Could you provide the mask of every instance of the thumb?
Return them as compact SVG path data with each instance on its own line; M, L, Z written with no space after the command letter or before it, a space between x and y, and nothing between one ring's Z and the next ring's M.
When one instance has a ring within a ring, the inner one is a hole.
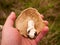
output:
M14 22L16 18L16 16L14 12L11 12L11 13L8 17L4 25L5 26L13 26Z

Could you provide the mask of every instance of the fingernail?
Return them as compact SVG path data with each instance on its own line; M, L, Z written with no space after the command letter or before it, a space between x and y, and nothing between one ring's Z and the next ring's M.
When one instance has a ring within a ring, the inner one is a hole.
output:
M40 16L43 18L45 17L41 14Z
M48 27L48 21L44 21L44 22Z
M46 27L44 27L43 31L46 32L47 30L47 33L49 29L46 25Z
M11 14L16 14L13 12L11 12Z

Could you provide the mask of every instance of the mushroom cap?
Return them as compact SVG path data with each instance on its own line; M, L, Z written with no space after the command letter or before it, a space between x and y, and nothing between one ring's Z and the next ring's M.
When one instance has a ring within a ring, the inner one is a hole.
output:
M37 33L38 35L43 28L44 28L45 24L44 25L43 20L40 15L40 14L37 9L33 8L29 7L31 8L28 8L22 11L18 17L17 18L15 22L15 25L18 30L19 30L20 34L26 37L27 37L27 31L28 25L28 21L32 19L34 21L35 25L34 26L37 31Z

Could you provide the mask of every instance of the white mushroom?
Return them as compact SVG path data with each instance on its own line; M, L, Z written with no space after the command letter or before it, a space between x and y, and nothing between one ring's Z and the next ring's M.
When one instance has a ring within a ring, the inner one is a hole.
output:
M33 20L29 20L28 23L27 33L29 34L27 34L30 38L34 38L35 36L36 30L34 26L34 21Z

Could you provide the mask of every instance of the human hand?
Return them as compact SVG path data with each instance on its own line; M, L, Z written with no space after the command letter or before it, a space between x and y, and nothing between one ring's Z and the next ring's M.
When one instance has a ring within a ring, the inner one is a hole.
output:
M2 34L2 38L1 45L37 45L40 40L45 36L48 31L48 25L47 27L48 23L49 22L45 21L44 22L46 25L40 33L36 38L32 40L28 38L26 38L20 35L17 29L13 27L15 19L16 19L16 16L14 12L12 12L8 17L3 27ZM42 14L41 17L43 18Z

